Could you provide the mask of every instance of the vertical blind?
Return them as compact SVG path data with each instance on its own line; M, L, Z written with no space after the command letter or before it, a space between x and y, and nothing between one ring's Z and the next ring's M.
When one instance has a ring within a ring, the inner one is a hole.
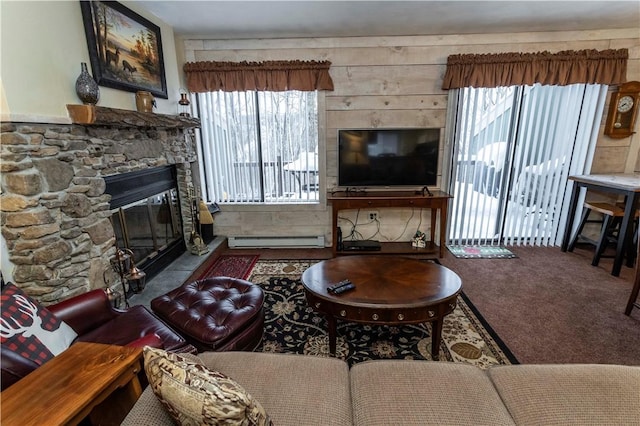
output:
M449 243L456 245L469 244L488 245L496 242L498 238L503 214L502 198L505 191L504 182L508 180L507 158L511 155L511 133L513 124L517 118L517 108L513 108L518 98L518 93L515 87L485 89L466 88L455 90L457 96L451 96L451 101L455 102L457 109L454 135L451 190L453 194L451 216L449 223Z
M524 86L521 118L515 134L515 151L512 164L513 186L507 204L503 237L506 244L559 245L566 221L568 200L570 195L569 175L587 173L590 169L597 138L597 133L606 94L607 86L597 85L574 84L567 86Z
M548 245L559 244L566 223L567 203L570 191L567 179L570 174L583 174L590 168L607 87L602 85L543 86L536 84L532 86L520 86L492 88L461 88L450 99L458 104L452 156L450 189L454 194L448 235L450 244L508 245Z
M227 203L301 203L316 202L318 198L317 109L317 93L293 91L279 92L260 92L254 91L232 92L217 91L194 94L198 106L197 111L201 120L201 137L198 143L201 179L204 194L208 202Z

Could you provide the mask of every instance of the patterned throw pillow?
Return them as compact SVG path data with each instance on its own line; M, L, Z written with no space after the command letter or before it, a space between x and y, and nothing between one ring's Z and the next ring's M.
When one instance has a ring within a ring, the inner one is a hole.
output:
M146 346L144 350L144 362L146 375L154 393L179 425L247 425L266 426L273 424L260 403L251 397L237 382L221 373L211 370L199 363L176 354Z
M40 365L67 349L77 336L76 332L47 309L24 293L21 289L12 284L7 284L2 290L0 298L0 342L3 350L8 350L16 353Z

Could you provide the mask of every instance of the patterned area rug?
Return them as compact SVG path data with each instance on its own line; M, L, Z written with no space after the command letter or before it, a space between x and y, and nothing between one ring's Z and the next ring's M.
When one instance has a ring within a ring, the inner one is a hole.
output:
M247 279L259 258L257 255L221 255L207 268L204 271L197 279L202 279L214 276L224 276L243 279Z
M254 268L248 280L261 286L265 292L265 331L262 345L256 350L267 352L282 352L325 356L329 356L327 326L326 320L307 305L300 279L303 272L318 260L277 261L260 260ZM416 325L394 326L358 324L338 321L336 355L351 364L373 359L412 359L431 360L431 348L430 325ZM466 297L462 295L454 312L446 317L443 326L443 342L440 349L440 361L469 363L482 368L500 364L516 364L517 360L484 320Z
M516 255L504 247L498 246L466 246L456 245L458 246L450 245L452 246L447 246L450 252L457 258L464 258L471 259L476 258L493 259L502 258L506 259L518 257Z

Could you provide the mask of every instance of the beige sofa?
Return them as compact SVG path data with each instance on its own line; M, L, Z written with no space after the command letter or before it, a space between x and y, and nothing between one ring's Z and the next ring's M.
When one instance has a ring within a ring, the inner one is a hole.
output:
M609 365L530 365L498 366L485 371L472 366L457 363L402 360L383 360L360 363L349 369L346 363L338 359L298 355L242 352L211 352L198 355L205 365L235 379L261 404L277 426L414 425L636 425L640 424L640 367ZM172 425L172 421L148 386L137 403L124 421L123 425Z

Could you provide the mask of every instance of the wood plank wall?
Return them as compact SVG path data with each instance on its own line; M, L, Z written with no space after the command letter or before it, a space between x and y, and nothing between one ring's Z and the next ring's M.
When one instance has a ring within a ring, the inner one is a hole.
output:
M319 159L326 164L320 187L329 191L337 184L337 128L397 127L441 127L444 142L447 101L447 91L440 89L447 59L450 54L471 53L530 52L593 49L628 48L630 56L627 79L640 81L640 41L638 29L557 32L424 36L236 40L215 40L200 37L178 40L178 49L182 41L185 61L328 60L332 62L331 70L335 91L326 92L321 107L327 112L320 118L326 155ZM324 198L319 206L296 207L285 212L271 207L243 206L222 208L225 214L216 217L216 232L223 235L325 235L330 242L330 221ZM603 117L593 167L594 173L640 171L639 136L616 140L603 136ZM398 235L407 217L407 212L392 212L383 222L389 235ZM401 240L408 239L415 229L410 227ZM307 212L311 217L299 213Z

